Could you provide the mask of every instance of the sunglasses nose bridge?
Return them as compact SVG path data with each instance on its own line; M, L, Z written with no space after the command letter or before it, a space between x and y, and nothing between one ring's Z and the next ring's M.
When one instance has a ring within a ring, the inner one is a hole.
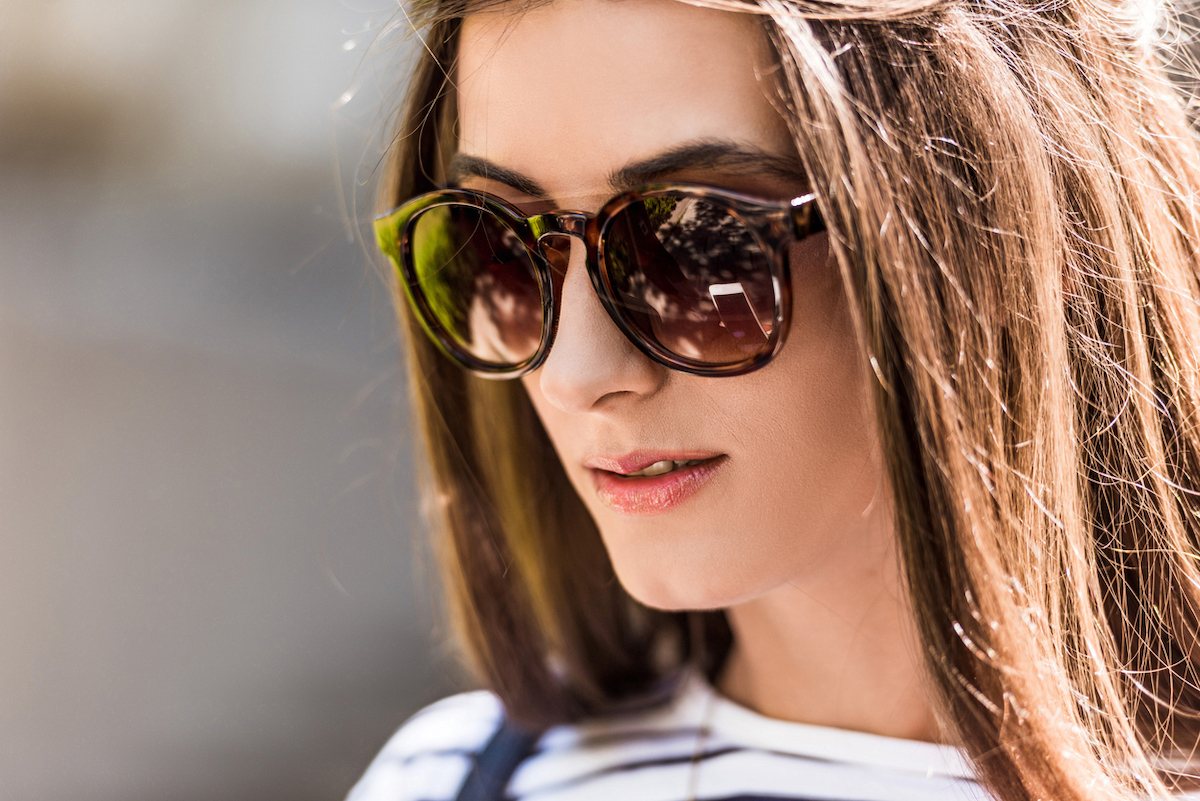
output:
M554 212L536 217L529 220L531 230L538 241L550 235L562 235L575 237L584 240L587 225L591 215L579 212Z
M541 254L548 257L547 248L563 249L567 238L574 237L586 243L586 230L590 215L577 212L558 212L540 216L532 227Z
M560 233L579 238L584 240L584 235L590 215L577 212L563 212L553 215Z

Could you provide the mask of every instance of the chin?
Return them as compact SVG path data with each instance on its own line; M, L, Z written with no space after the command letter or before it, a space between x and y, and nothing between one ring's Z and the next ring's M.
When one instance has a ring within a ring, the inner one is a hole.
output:
M666 588L661 586L647 587L621 582L632 597L644 606L661 611L673 612L711 610L727 608L731 603L714 593L696 592L693 587L686 591L676 591L672 588Z
M627 559L619 557L613 560L615 572L624 589L638 602L648 607L664 611L691 611L721 609L743 601L767 590L757 586L758 582L740 581L735 578L736 572L727 570L727 566L690 564L685 568L677 562L672 564L655 559Z
M624 589L637 601L648 607L665 611L689 611L723 609L766 593L791 578L796 568L792 557L796 551L789 538L780 539L752 535L755 527L769 531L778 527L765 524L750 527L733 524L733 520L746 517L750 511L738 509L741 515L707 509L702 513L667 519L598 519L598 528L617 577Z

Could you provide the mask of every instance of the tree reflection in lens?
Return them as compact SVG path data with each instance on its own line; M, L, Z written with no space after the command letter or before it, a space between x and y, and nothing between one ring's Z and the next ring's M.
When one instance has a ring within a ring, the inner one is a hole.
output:
M536 353L542 330L542 305L536 270L520 237L490 212L468 205L450 205L431 208L414 221L412 244L419 287L436 323L462 352L492 364L518 364Z
M467 320L470 352L477 358L499 364L515 364L525 361L535 353L541 340L542 326L542 307L536 279L526 256L508 263L498 269L477 275Z
M633 204L618 216L606 244L606 256L615 290L629 310L630 321L672 353L712 364L738 362L762 349L770 334L775 308L774 290L766 258L747 228L725 209L700 199L660 197Z

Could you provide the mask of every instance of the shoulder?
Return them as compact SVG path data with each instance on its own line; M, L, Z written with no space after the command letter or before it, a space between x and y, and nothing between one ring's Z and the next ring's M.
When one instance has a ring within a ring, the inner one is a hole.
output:
M502 719L502 705L491 692L475 691L445 698L416 713L393 735L352 790L346 801L453 801L470 770L474 757L482 750L499 726Z
M454 801L476 759L499 729L504 718L502 702L491 692L479 691L447 697L418 712L393 735L349 794L347 801ZM694 726L681 726L678 698L673 703L644 705L639 711L553 727L541 735L532 754L517 767L509 786L510 796L518 798L590 782L593 777L626 771L650 758L690 756L696 734Z
M679 797L681 788L691 788L704 797L796 799L813 797L881 801L986 799L961 751L949 747L771 719L724 699L700 679L687 678L670 692L617 713L548 728L508 777L506 799L579 799L583 801L657 801ZM479 754L492 739L503 721L503 706L492 693L476 692L449 697L419 712L394 735L352 791L347 801L454 801Z

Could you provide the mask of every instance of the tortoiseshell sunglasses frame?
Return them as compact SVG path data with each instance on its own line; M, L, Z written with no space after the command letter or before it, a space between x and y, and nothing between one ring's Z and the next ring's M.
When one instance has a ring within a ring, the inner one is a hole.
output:
M633 188L609 199L596 214L560 210L526 217L515 205L489 193L465 189L444 189L421 194L373 221L378 247L394 264L409 303L423 329L442 352L463 367L485 378L518 378L542 365L554 341L558 319L551 265L543 250L556 235L580 238L586 246L586 266L592 284L605 310L626 338L650 359L666 367L691 374L710 377L742 375L764 367L782 348L790 321L791 291L788 245L825 229L813 193L781 201L768 200L712 186L688 183L657 183ZM611 221L628 206L650 198L679 195L707 201L728 211L746 227L762 250L770 266L775 298L773 326L763 349L737 362L712 364L675 354L641 334L626 317L612 290L604 258L604 239ZM483 361L457 348L448 333L443 330L421 292L411 251L411 236L414 223L425 210L442 205L464 205L488 211L519 236L536 270L543 307L543 330L537 351L515 366Z

